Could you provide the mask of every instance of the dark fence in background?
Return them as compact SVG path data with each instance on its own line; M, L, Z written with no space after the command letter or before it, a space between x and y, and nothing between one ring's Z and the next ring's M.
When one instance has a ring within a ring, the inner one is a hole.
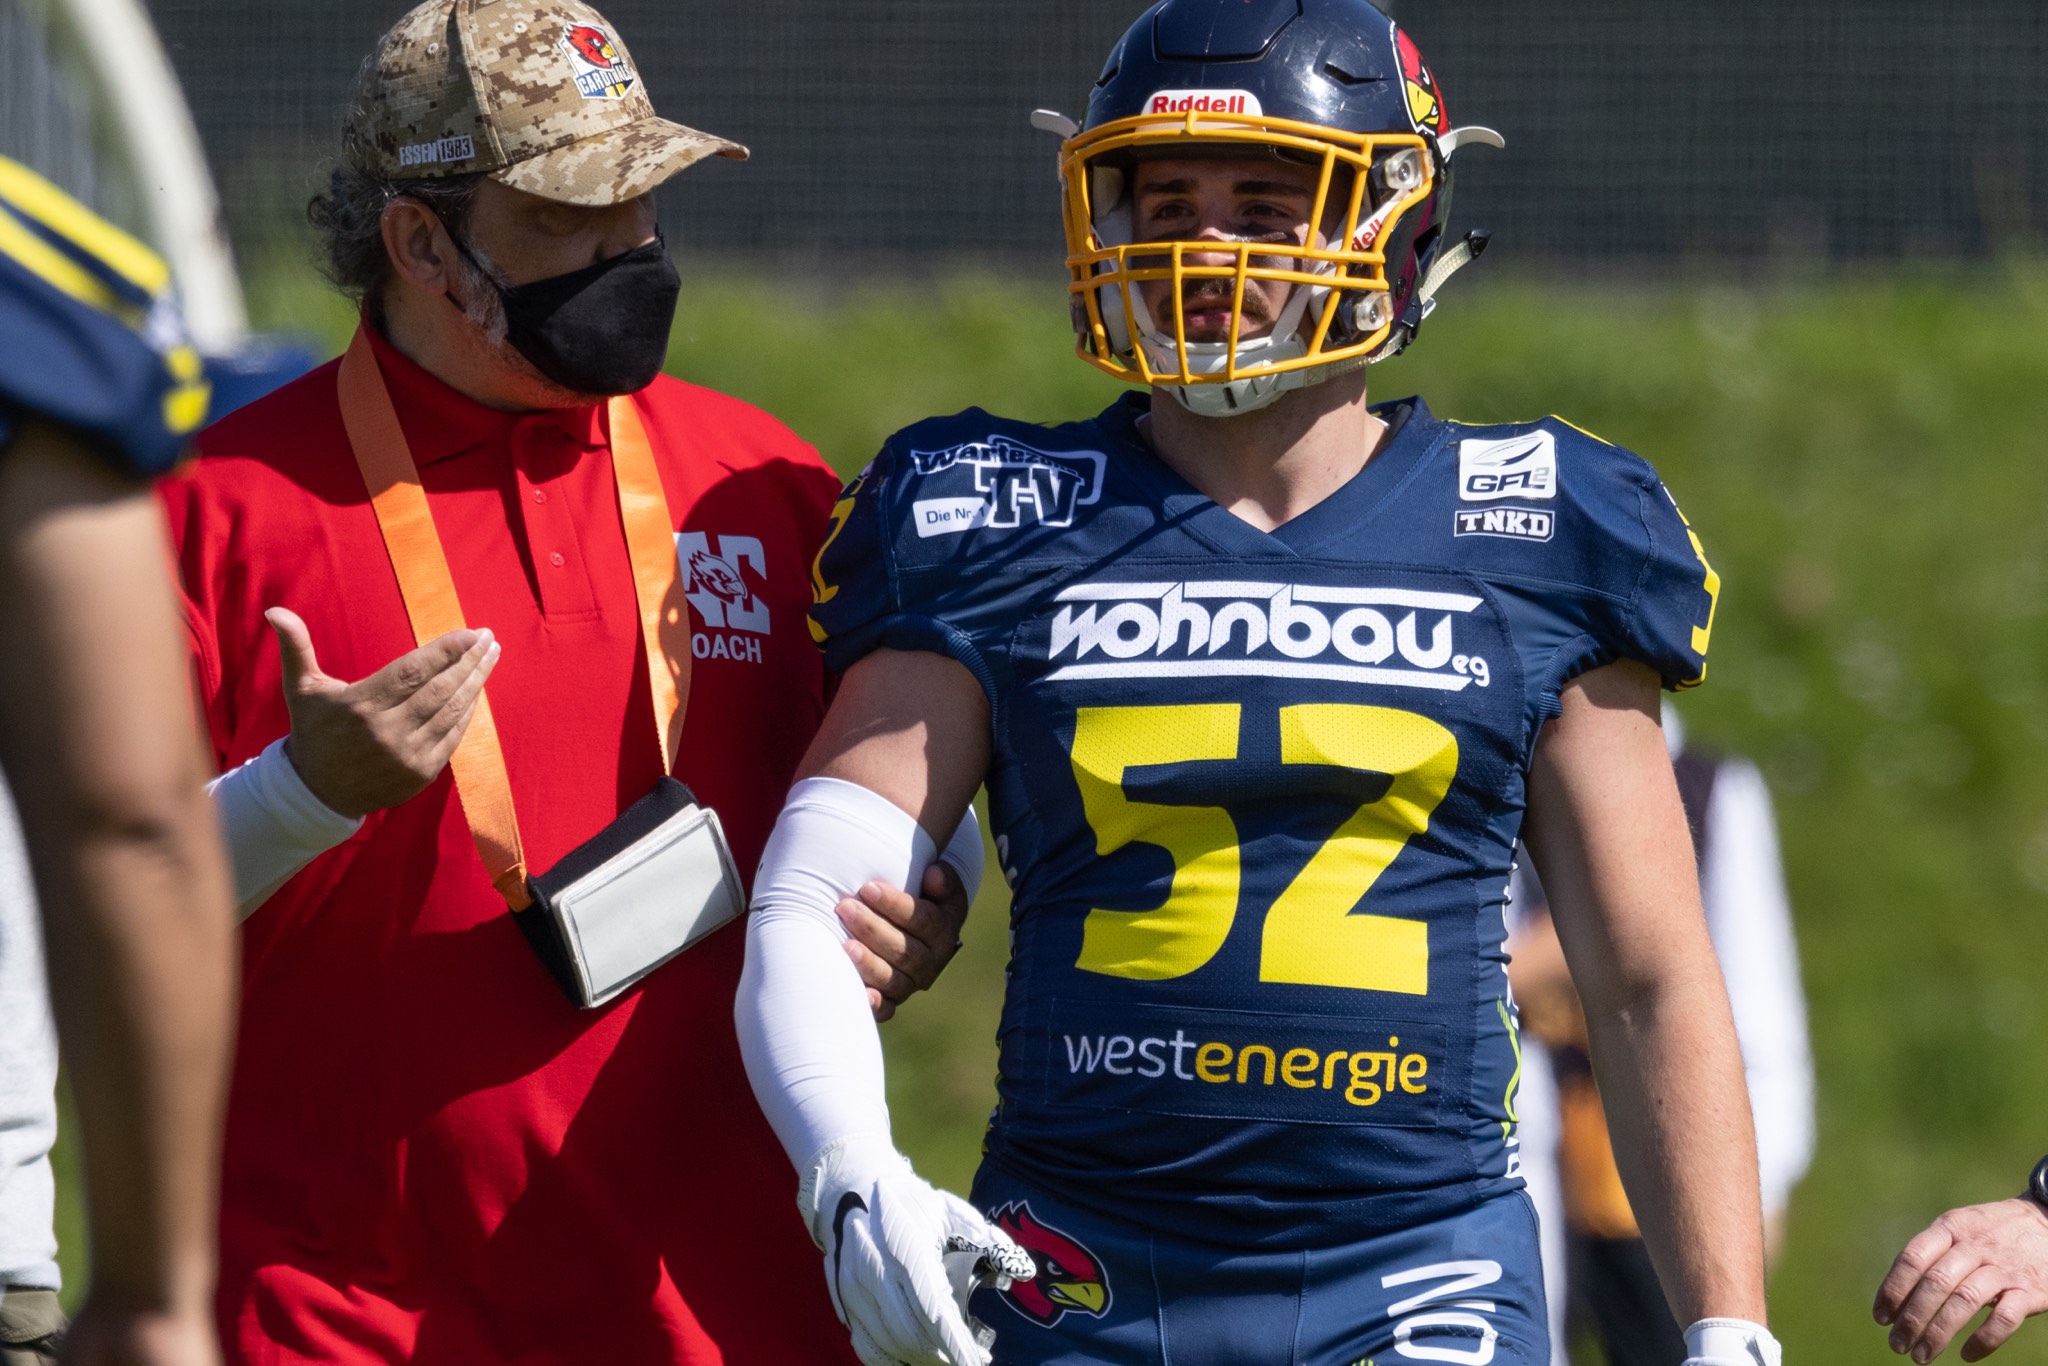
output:
M1770 257L1847 261L1972 257L2031 240L2048 222L2048 7L2039 0L1974 0L1968 5L1852 0L1653 5L1636 0L1399 0L1395 8L1443 79L1454 121L1489 123L1509 138L1506 154L1477 150L1461 161L1457 221L1497 229L1500 260L1636 267L1695 260L1746 269ZM696 247L832 259L904 255L1058 256L1054 140L1027 128L1028 111L1043 104L1077 113L1105 50L1143 5L1123 0L612 0L603 9L624 35L663 113L750 144L749 165L709 164L683 177L663 208L678 238ZM151 8L182 76L244 250L281 221L293 222L333 145L343 92L378 32L408 7L400 0L152 0Z

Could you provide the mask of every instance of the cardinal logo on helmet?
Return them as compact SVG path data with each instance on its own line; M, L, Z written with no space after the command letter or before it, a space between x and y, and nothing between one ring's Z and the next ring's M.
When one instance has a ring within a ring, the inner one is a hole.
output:
M1413 40L1396 26L1394 36L1403 76L1407 101L1412 120L1419 131L1441 134L1447 126L1444 97L1438 83Z
M610 35L602 29L590 25L572 24L565 31L559 45L569 59L578 90L585 99L622 99L634 83L635 77Z
M1025 1201L1003 1205L994 1213L994 1223L1030 1255L1038 1271L1033 1280L1013 1282L1001 1295L1011 1307L1041 1325L1053 1325L1068 1313L1081 1313L1100 1318L1107 1312L1112 1298L1105 1271L1093 1253L1078 1241L1036 1219Z

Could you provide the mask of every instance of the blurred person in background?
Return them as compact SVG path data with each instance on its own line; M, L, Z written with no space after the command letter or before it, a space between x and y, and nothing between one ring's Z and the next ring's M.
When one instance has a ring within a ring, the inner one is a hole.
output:
M552 1366L831 1362L847 1353L787 1194L791 1174L745 1085L731 1020L744 936L727 925L824 701L825 675L803 618L836 481L812 450L764 412L660 375L680 286L654 218L654 188L705 155L745 156L737 144L660 119L618 33L575 0L429 0L397 21L362 68L329 187L311 208L334 280L363 310L347 355L211 427L194 462L164 485L245 930L240 1044L228 1116L218 1314L230 1362ZM878 1012L933 975L954 946L966 897L935 870L945 906L880 891L842 911L880 952L851 949Z
M2048 1155L2034 1166L2025 1192L2013 1198L1946 1211L1902 1249L1879 1288L1872 1312L1879 1324L1890 1326L1889 1347L1923 1365L1938 1356L1984 1307L1992 1310L1959 1352L1963 1361L1981 1361L2009 1340L2026 1318L2048 1311Z
M1610 1366L1666 1366L1683 1355L1684 1345L1620 1178L1588 1051L1586 1024L1538 879L1524 865L1514 881L1510 976L1527 1040L1524 1084L1518 1107L1531 1192L1547 1222L1558 1220L1566 1235L1545 1249L1553 1287L1568 1290L1569 1315L1552 1314L1557 1327L1598 1339ZM1798 954L1769 794L1758 767L1744 759L1687 747L1680 715L1667 701L1662 710L1663 729L1698 860L1702 909L1730 997L1756 1133L1768 1259L1782 1250L1786 1205L1811 1161L1814 1138L1814 1083ZM1557 1362L1565 1361L1563 1331L1553 1341Z
M1440 421L1418 398L1367 406L1367 366L1403 349L1441 286L1484 242L1450 236L1445 218L1459 148L1499 135L1451 123L1442 90L1410 37L1364 0L1166 0L1142 14L1106 58L1082 126L1044 110L1033 121L1059 132L1074 323L1084 359L1139 388L1091 420L1046 427L970 410L900 431L845 492L817 567L813 623L841 685L762 860L738 1007L748 1071L791 1160L828 1283L864 1362L1238 1366L1404 1360L1542 1362L1550 1356L1536 1224L1518 1172L1518 1038L1507 988L1503 904L1518 830L1548 875L1616 1117L1617 1145L1695 1366L1771 1366L1756 1163L1735 1030L1703 920L1685 817L1659 727L1656 694L1701 681L1720 581L1653 470L1636 456L1555 419L1486 427ZM932 1188L894 1147L877 1037L843 956L834 898L874 877L911 885L986 778L1001 864L1014 890L996 1108L970 1202Z
M52 1360L65 1323L58 1296L62 1286L54 1221L55 1182L49 1155L57 1133L58 1042L50 1012L33 880L11 795L0 787L0 1366L38 1366Z
M226 1084L234 979L227 874L202 786L206 770L193 722L161 518L146 481L172 464L207 414L208 386L199 356L185 339L163 261L20 164L0 157L0 753L26 835L26 867L12 812L0 801L0 1363L39 1366L57 1359L80 1366L206 1366L219 1360L211 1314L220 1111ZM58 1039L80 1121L91 1249L88 1297L67 1336L58 1298L50 1168ZM43 995L29 867L41 905L50 993Z

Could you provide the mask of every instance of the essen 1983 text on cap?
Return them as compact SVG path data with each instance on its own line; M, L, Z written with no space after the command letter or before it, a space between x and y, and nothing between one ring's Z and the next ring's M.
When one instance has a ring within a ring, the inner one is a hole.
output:
M617 33L595 9L572 0L428 0L405 15L382 39L358 78L349 113L349 155L362 173L398 180L481 173L516 189L559 202L599 206L631 201L708 154L744 159L748 151L736 143L657 117L639 72Z

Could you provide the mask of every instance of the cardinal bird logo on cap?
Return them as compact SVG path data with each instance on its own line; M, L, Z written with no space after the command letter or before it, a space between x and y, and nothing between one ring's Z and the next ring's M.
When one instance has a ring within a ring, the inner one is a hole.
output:
M577 24L566 29L560 43L561 48L569 58L578 90L585 99L621 99L634 83L634 76L609 34L596 26Z
M1394 33L1410 113L1417 130L1441 135L1446 125L1445 103L1440 87L1413 40L1397 26Z
M994 1223L1030 1255L1038 1270L1034 1280L1013 1282L1001 1295L1013 1308L1041 1325L1052 1325L1070 1311L1102 1318L1112 1303L1106 1274L1093 1253L1076 1240L1036 1219L1026 1202L1012 1202L995 1211Z

